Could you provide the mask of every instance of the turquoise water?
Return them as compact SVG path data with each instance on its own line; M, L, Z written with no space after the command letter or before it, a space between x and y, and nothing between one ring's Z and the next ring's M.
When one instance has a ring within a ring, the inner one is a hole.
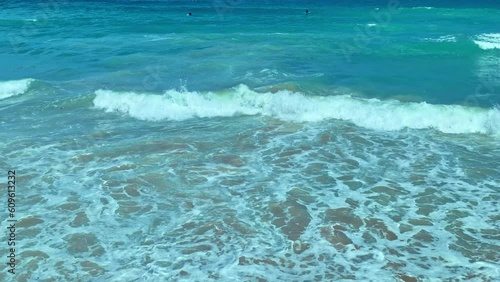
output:
M316 1L10 1L0 3L0 87L0 166L18 173L18 273L13 278L2 263L0 281L272 281L493 281L499 278L500 134L500 5L494 1L400 1L338 2Z

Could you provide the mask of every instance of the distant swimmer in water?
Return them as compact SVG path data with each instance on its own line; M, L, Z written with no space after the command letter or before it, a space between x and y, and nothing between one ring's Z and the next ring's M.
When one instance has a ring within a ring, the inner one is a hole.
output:
M307 8L305 12L306 15L309 14L309 10Z
M192 16L191 10L187 15L190 16Z

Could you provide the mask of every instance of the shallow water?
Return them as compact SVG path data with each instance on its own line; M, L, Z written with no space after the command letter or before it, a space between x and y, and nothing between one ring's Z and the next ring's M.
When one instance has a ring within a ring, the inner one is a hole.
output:
M0 43L0 82L0 167L17 170L19 269L14 281L324 281L495 281L500 276L499 217L500 148L499 65L498 6L488 2L431 5L433 1L401 5L386 24L375 19L388 9L386 2L373 2L368 5L316 3L247 2L98 1L55 2L44 10L38 2L14 1L0 4L0 33L9 40ZM5 264L1 264L0 281L11 279ZM368 37L367 29L372 27L376 34ZM303 15L306 5L312 14Z

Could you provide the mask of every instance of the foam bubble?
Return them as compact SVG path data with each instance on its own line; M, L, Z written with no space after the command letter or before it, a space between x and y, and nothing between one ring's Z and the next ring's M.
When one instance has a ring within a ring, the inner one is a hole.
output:
M496 49L500 49L500 33L492 34L494 33L490 34L483 34L476 36L475 40L474 41L481 49L486 50Z
M34 80L32 79L21 79L23 80L18 80L6 81L0 82L0 100L8 98L12 96L19 95L25 93L28 89L30 85Z
M405 128L420 129L435 129L445 133L469 133L500 134L500 109L488 109L474 108L457 105L436 105L423 103L408 103L392 100L364 99L352 97L348 95L322 97L316 96L307 96L301 93L282 90L275 93L258 93L243 85L239 85L231 90L218 93L181 92L173 90L169 90L162 95L144 94L129 92L123 93L106 90L97 90L94 102L95 107L110 112L117 111L139 119L155 121L164 120L183 120L197 117L201 118L212 117L228 117L238 115L260 115L274 117L285 121L306 122L316 122L331 119L345 120L366 128L387 131L401 130Z

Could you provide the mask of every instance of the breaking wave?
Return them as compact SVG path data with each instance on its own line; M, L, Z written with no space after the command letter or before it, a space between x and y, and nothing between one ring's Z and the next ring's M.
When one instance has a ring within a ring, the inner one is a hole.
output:
M402 102L393 100L366 99L353 97L348 95L334 96L307 96L301 93L282 90L275 93L258 93L244 85L240 85L232 89L220 92L205 92L205 93L169 90L162 95L148 94L129 92L116 92L108 90L99 90L95 92L94 106L107 112L119 112L138 119L154 121L167 120L183 120L193 118L228 117L242 115L258 115L269 116L288 121L303 122L314 122L331 119L345 120L369 129L391 131L407 128L416 129L435 129L445 133L467 133L500 134L500 110L496 108L490 109L475 108L458 105L436 105L423 102L419 103Z

